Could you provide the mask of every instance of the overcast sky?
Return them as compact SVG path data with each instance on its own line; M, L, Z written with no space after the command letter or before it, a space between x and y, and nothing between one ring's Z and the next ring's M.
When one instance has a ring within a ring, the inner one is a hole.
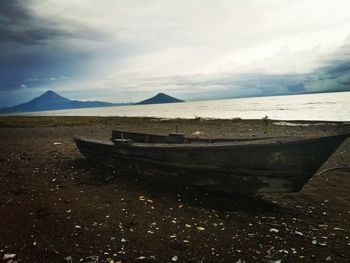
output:
M344 0L223 0L217 1L195 0L154 1L134 0L123 1L113 0L0 0L0 107L27 101L50 89L71 99L123 102L138 101L161 91L186 100L194 100L284 94L303 92L350 90L350 0Z

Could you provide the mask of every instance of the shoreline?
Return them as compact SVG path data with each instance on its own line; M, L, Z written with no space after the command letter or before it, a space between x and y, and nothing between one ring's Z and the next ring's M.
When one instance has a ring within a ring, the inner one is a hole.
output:
M68 257L72 257L73 262L79 262L81 258L86 261L88 256L99 256L101 262L112 259L116 262L171 262L176 255L178 262L254 262L274 261L291 262L322 262L326 261L345 262L350 258L350 170L332 170L313 177L300 192L287 194L270 194L254 198L212 193L189 187L182 187L152 181L129 174L120 174L116 171L93 165L85 160L77 150L71 138L78 136L100 139L108 139L113 129L166 134L177 129L189 136L211 137L255 137L263 135L262 120L183 119L67 117L13 117L6 119L0 118L0 188L1 214L5 215L0 221L0 245L1 257L6 253L16 253L15 260L26 262L63 262ZM350 132L350 123L314 122L325 125L297 126L273 125L270 136L320 136L332 133ZM350 139L348 139L319 170L350 164Z
M0 128L7 127L37 127L70 126L80 126L85 125L89 126L96 125L114 125L124 121L125 122L175 122L184 123L200 121L203 122L233 122L262 123L262 119L253 119L231 118L226 119L197 117L193 118L170 118L148 117L135 117L115 116L111 117L103 116L29 116L26 115L22 116L0 116ZM350 121L340 121L308 120L294 120L272 119L267 119L271 124L278 125L278 123L287 123L316 125L320 124L327 125L350 125Z

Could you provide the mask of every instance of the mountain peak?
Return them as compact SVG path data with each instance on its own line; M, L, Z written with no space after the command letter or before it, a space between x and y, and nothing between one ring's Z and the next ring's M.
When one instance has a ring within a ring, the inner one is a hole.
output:
M169 103L184 102L184 101L168 95L164 93L159 93L154 96L148 99L147 99L135 104L143 105L141 104L154 104Z
M55 92L51 90L47 90L47 91L38 97L38 98L43 97L58 97L65 98Z
M47 90L46 92L41 95L51 95L55 94L58 95L58 94L51 90Z
M49 90L47 91L38 97L34 99L31 101L29 101L36 104L34 105L38 105L42 106L45 105L49 105L65 103L70 102L70 100L61 96L53 91L51 90Z

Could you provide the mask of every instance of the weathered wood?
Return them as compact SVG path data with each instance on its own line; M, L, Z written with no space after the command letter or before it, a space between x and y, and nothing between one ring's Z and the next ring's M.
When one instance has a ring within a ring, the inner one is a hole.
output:
M75 139L77 145L82 154L87 158L117 169L172 182L182 184L203 186L209 189L229 192L252 193L279 192L295 192L300 190L303 186L349 135L344 134L315 138L293 138L289 137L273 139L269 138L249 139L228 139L224 140L194 139L175 135L165 136L114 131L112 135L112 140L129 139L128 143L119 143L105 142L83 139Z

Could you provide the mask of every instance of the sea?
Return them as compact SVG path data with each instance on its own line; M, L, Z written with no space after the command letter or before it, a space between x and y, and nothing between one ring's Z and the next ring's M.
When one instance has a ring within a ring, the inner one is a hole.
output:
M326 93L295 95L229 99L200 101L166 104L138 105L120 106L62 110L35 112L16 115L45 116L115 116L138 117L179 118L210 118L231 119L235 118L248 119L260 119L266 116L271 119L278 120L302 120L325 121L350 121L350 92L334 92L332 93Z

